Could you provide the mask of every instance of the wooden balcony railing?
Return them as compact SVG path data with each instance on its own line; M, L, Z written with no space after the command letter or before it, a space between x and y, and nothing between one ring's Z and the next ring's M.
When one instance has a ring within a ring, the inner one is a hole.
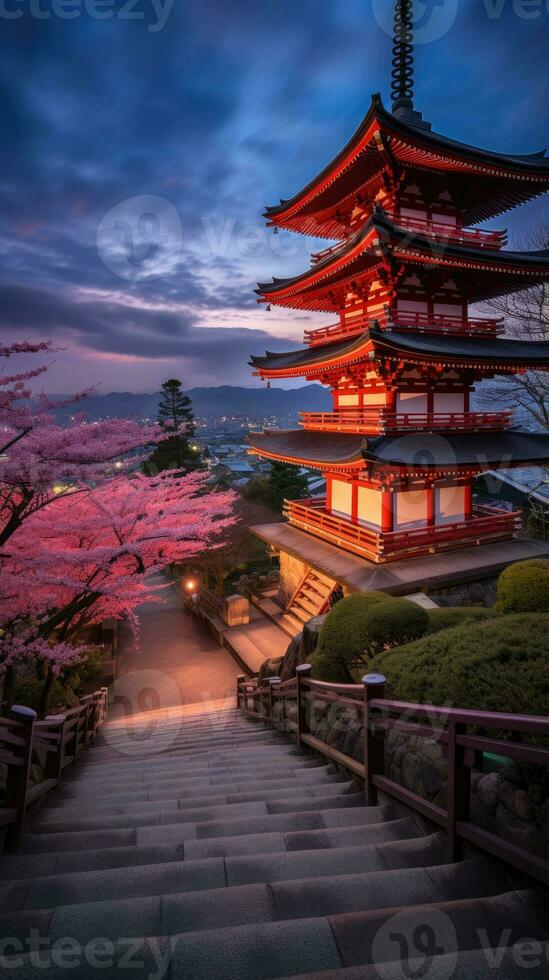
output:
M394 310L379 318L374 319L366 315L352 318L312 330L305 330L303 343L311 347L351 337L364 332L372 325L382 329L394 328L400 331L411 331L425 333L470 336L487 336L494 337L502 333L504 328L503 318L469 317L465 318L437 314L431 315L424 313L409 313Z
M492 336L500 334L504 328L504 318L468 317L464 318L439 314L415 313L393 310L389 315L390 325L400 330L411 330L418 332L471 335L488 335Z
M375 562L384 562L487 541L513 537L520 529L521 511L504 511L498 508L475 506L471 517L453 523L425 526L390 532L382 532L328 513L325 508L325 498L318 497L299 501L285 501L284 514L292 525L351 552Z
M4 801L0 808L0 827L6 827L6 850L17 851L22 834L27 808L33 803L59 784L64 770L69 765L75 765L82 751L95 736L103 724L107 710L107 687L102 689L81 699L79 705L60 715L48 716L44 721L37 721L36 711L23 706L13 706L8 717L0 717L0 761L6 766ZM31 761L34 753L42 761L42 780L37 783L31 782Z
M507 242L507 230L488 230L473 228L466 228L450 225L440 222L405 216L400 216L392 219L399 228L427 237L459 243L472 244L479 248L498 250L505 246Z
M463 431L500 430L508 427L512 419L513 410L502 410L497 412L425 413L390 413L382 409L369 409L357 410L341 409L336 412L299 412L299 423L306 429L316 431L348 432L380 435L393 432L420 431L438 431L459 430Z
M316 346L362 333L369 328L372 323L371 317L365 316L358 316L343 322L338 322L313 330L306 330L304 333L304 343L310 346Z
M448 861L461 861L466 842L549 885L549 860L522 845L501 837L495 829L488 831L477 826L471 817L472 770L482 771L485 752L495 754L526 764L549 767L549 717L500 713L409 703L385 698L385 676L378 674L365 675L361 684L338 684L312 680L310 664L304 664L296 668L296 676L284 682L273 676L266 685L239 675L236 687L237 704L240 710L296 737L298 748L311 749L339 765L364 782L366 805L376 805L380 791L429 819L446 833ZM392 732L405 733L418 739L426 738L437 741L447 762L447 805L443 806L417 794L386 774L386 738ZM320 703L329 704L336 714L342 737L335 746L314 735L316 729L315 706ZM344 753L345 736L350 730L363 732L363 749L358 759ZM503 732L506 740L493 736Z

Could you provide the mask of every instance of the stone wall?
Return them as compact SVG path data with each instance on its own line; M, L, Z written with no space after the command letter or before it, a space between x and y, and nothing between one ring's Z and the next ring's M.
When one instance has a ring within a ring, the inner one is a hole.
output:
M497 595L497 576L438 590L429 590L429 596L441 607L477 606L492 607L496 601Z
M285 607L302 581L309 566L304 562L281 550L280 555L279 602Z

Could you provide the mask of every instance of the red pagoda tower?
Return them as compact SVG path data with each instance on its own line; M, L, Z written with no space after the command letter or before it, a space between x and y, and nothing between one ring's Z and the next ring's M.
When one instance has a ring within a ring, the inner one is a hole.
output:
M333 399L333 412L301 414L301 429L251 434L252 451L262 457L320 470L326 481L326 497L287 502L286 511L290 526L371 562L380 563L512 538L516 532L520 514L475 505L472 488L475 476L486 470L536 464L549 459L549 434L516 431L509 411L472 412L470 399L477 380L549 366L549 344L502 338L504 324L500 319L472 314L472 305L549 280L549 252L506 251L506 232L474 227L549 190L549 162L544 153L507 156L460 143L435 133L414 108L411 57L412 3L397 2L391 113L376 94L364 119L344 149L300 193L265 212L269 226L337 241L312 257L311 268L296 277L258 284L259 302L328 314L330 325L306 332L302 349L251 358L255 374L265 379L300 377L329 386ZM291 549L297 558L301 549L294 540ZM281 548L279 532L270 542Z

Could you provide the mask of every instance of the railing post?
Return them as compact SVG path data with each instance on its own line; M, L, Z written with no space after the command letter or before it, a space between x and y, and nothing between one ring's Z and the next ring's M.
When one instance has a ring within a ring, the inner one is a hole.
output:
M385 676L381 674L368 674L361 679L364 686L364 755L365 777L365 791L366 805L377 805L377 789L373 782L373 778L378 775L384 775L385 751L385 728L377 728L370 705L374 699L383 699L386 680Z
M236 703L237 709L244 708L245 710L247 706L245 703L241 706L241 686L246 680L246 675L242 674L237 676L236 681Z
M271 677L268 679L269 687L269 720L271 727L275 727L274 722L274 710L275 704L274 699L275 695L274 693L275 689L281 682L279 677Z
M16 820L7 827L6 850L16 851L19 846L24 826L27 792L30 774L32 755L33 725L38 716L33 709L18 705L12 705L10 712L10 717L24 726L24 733L25 745L23 749L23 764L19 766L8 766L8 772L5 791L5 804L7 808L14 808L17 812Z
M465 763L465 749L457 744L457 735L466 734L466 725L448 720L448 785L447 808L448 817L447 828L447 849L449 862L461 861L463 857L463 841L456 832L456 823L469 820L470 810L471 786L471 770Z
M307 702L304 696L304 692L303 681L310 678L312 670L312 665L308 664L304 664L296 667L297 691L297 745L298 749L302 749L302 736L309 733L309 720L307 716Z
M63 770L64 746L64 737L65 715L54 716L47 716L46 721L49 723L59 722L57 752L48 752L45 770L45 778L54 778L59 784Z

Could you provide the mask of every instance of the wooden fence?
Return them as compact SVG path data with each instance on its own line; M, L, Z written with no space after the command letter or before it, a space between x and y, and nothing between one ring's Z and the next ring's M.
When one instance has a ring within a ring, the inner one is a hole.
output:
M364 781L366 805L376 805L379 790L418 812L446 831L448 860L462 860L463 844L467 842L549 885L549 861L475 825L471 819L471 777L474 768L481 768L483 753L492 753L526 764L549 766L549 747L527 744L522 738L536 736L541 742L549 736L549 717L487 712L410 703L384 698L385 676L377 674L365 675L362 684L334 684L311 679L311 666L306 664L297 668L296 677L282 683L279 678L270 678L263 686L242 676L237 679L237 705L250 716L263 718L264 722L296 733L298 747L306 746L318 752ZM443 807L416 794L385 774L385 741L387 733L391 731L433 739L438 742L447 761L448 783L447 806ZM364 741L363 761L359 761L316 737L310 730L314 701L354 710ZM511 734L510 739L493 738L493 732ZM288 703L293 704L293 714L290 722Z
M103 688L82 698L79 705L62 714L49 716L38 722L35 710L14 704L8 717L0 717L0 761L3 765L5 774L3 803L0 807L0 828L6 828L5 849L11 851L18 850L24 825L27 808L59 783L67 766L76 764L81 753L96 735L103 723L107 710L108 688ZM42 777L41 782L33 783L30 776L34 753L34 760L39 759Z

